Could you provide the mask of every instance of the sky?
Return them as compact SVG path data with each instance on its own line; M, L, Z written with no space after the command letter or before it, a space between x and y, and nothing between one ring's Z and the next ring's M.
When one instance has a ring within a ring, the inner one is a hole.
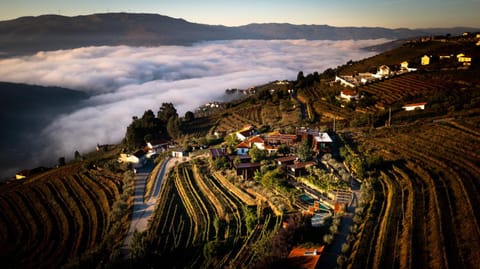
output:
M270 22L300 24L326 24L334 26L368 26L394 28L419 28L464 26L480 28L480 17L477 13L480 9L480 0L385 0L277 0L171 0L80 0L0 0L0 20L8 20L23 16L36 16L44 14L57 14L71 16L110 12L155 13L183 19L193 22L218 25L236 26L252 23L266 23Z

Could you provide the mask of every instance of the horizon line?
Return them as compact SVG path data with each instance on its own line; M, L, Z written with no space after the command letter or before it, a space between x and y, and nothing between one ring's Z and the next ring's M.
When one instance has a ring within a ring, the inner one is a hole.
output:
M290 22L252 22L245 24L235 25L215 24L211 24L199 22L191 21L187 19L180 17L174 17L158 13L141 12L119 11L115 11L113 12L100 12L81 14L74 15L70 15L54 13L49 13L37 15L26 15L18 17L7 19L0 19L0 23L9 21L13 21L24 18L37 18L47 16L55 16L71 18L80 17L84 17L96 15L121 14L136 15L154 15L166 17L174 19L181 20L185 21L189 23L206 25L211 26L217 26L228 27L232 28L253 25L281 24L301 26L325 26L339 28L380 28L394 30L413 30L436 29L452 29L467 28L480 31L480 26L467 26L463 25L451 26L446 26L424 27L413 28L405 26L400 27L374 26L357 26L349 25L343 26L327 24L310 24L302 23L298 24Z

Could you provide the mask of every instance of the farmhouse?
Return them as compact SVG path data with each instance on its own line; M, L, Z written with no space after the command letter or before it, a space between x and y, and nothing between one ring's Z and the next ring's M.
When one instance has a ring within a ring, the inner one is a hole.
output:
M188 152L184 151L186 150L180 149L174 149L176 150L172 150L172 157L177 158L181 158L186 157L188 156Z
M361 84L365 84L372 81L376 80L376 76L375 78L374 74L368 72L366 73L358 73L358 75L356 77L357 82L359 79L361 83Z
M240 143L235 147L237 152L237 155L242 155L247 154L250 148L250 145L246 142L244 141Z
M291 146L295 144L296 142L297 136L293 134L281 134L280 132L276 131L266 135L265 140L266 143L271 145L275 145L286 144L287 146Z
M357 92L353 90L342 90L340 94L340 98L346 100L348 102L358 99L358 97L359 97Z
M383 65L379 67L377 72L374 76L377 78L382 79L380 78L388 77L391 73L391 71L389 67L385 65Z
M255 130L254 126L250 125L246 126L242 129L240 131L236 132L236 138L241 141L245 141L248 137L252 136L255 132Z
M466 54L461 53L457 55L457 59L459 63L461 63L465 66L470 66L471 64L472 58L465 55Z
M425 109L426 102L422 102L420 103L408 104L402 107L405 111L423 110Z
M118 161L118 162L123 163L131 163L135 169L143 166L146 162L146 155L145 151L141 150L139 150L132 154L122 153L121 153L119 158Z
M265 149L264 145L265 141L259 136L258 135L256 136L250 137L247 141L248 144L250 148L254 146L255 146L259 149L263 150Z
M429 65L430 63L430 57L426 55L425 54L422 58L421 56L421 64L422 66Z
M319 132L318 134L314 136L314 140L313 147L315 151L320 152L330 152L332 151L332 147L333 141L329 135L325 132Z

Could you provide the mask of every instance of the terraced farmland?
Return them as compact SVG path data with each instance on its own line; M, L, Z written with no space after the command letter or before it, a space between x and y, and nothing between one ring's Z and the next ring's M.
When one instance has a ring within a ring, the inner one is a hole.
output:
M18 268L57 268L72 258L78 257L84 253L94 248L104 240L110 224L109 216L112 203L118 198L121 179L114 174L92 170L86 170L78 165L59 168L25 181L11 183L0 188L0 256L2 266Z
M384 197L383 207L377 209L366 222L376 223L375 228L367 231L368 235L360 243L365 255L353 255L354 263L352 268L476 268L480 262L480 213L480 133L477 127L464 123L464 119L432 123L423 123L402 128L382 130L374 135L356 137L357 142L383 156L387 162L380 172L377 188L380 196ZM480 116L474 114L467 122L480 122Z
M152 246L152 251L156 253L152 259L168 267L211 268L220 268L229 267L236 268L244 266L247 261L252 264L256 261L251 245L265 235L267 231L279 226L281 218L267 213L265 222L259 223L252 233L248 233L245 222L244 207L248 205L238 196L239 190L231 191L214 175L209 172L207 163L199 159L193 163L189 162L179 165L165 180L156 214L147 237ZM203 248L209 242L214 242L221 246L213 256L206 259ZM248 200L249 195L245 193L239 193L244 200Z
M423 76L418 74L413 73L398 76L379 82L372 83L365 86L359 87L359 91L364 91L374 96L384 105L390 105L399 101L417 96L426 95L435 91L444 91L448 89L449 83L441 80L427 79Z

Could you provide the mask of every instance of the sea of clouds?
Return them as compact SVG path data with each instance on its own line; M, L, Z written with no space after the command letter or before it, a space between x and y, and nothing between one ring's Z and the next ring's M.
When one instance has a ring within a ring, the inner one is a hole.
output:
M321 72L328 68L333 68L350 60L358 60L375 54L360 48L388 41L382 40L332 41L282 40L281 41L247 40L204 42L188 46L130 47L126 46L102 47L88 47L39 53L30 56L0 60L0 80L5 81L50 86L59 86L87 92L91 96L80 109L73 113L55 118L40 134L38 139L47 144L44 154L54 160L60 156L71 156L74 150L85 152L93 149L96 144L117 143L122 139L133 116L141 116L145 110L150 109L156 112L163 102L173 102L180 115L210 101L221 100L226 88L246 88L276 80L295 79L299 69L306 74L316 71Z

